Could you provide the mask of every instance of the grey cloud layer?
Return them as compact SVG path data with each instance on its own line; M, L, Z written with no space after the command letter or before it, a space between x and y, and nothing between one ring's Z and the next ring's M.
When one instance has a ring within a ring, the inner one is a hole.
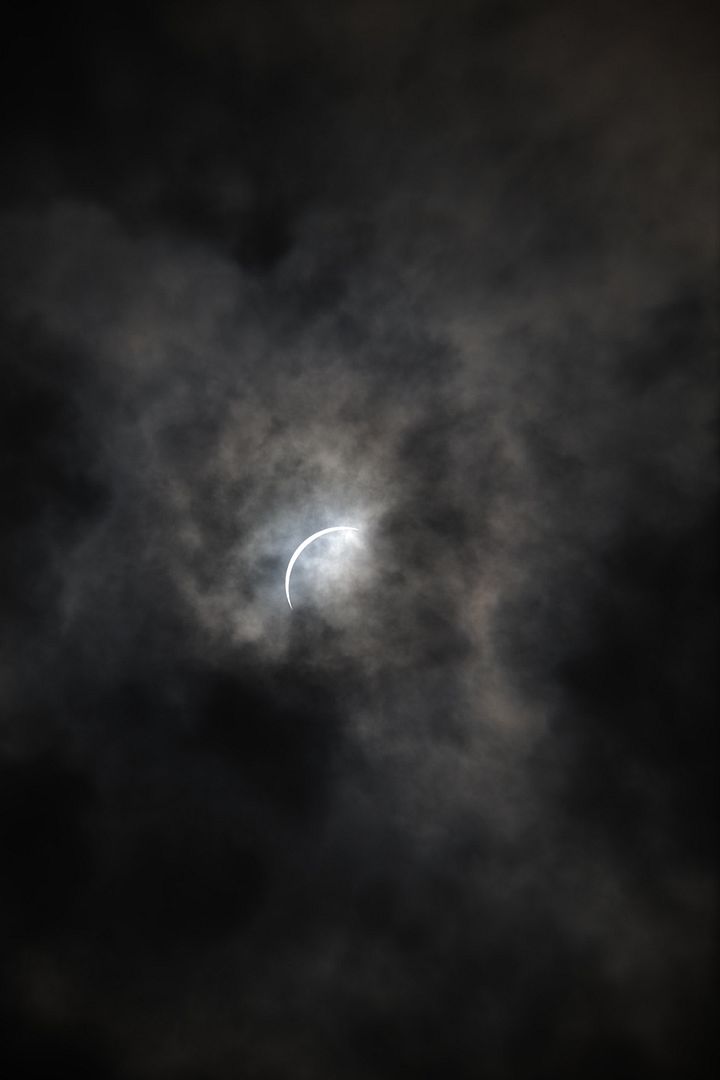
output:
M30 949L20 965L24 999L40 1018L90 1017L140 1076L216 1075L330 1077L421 1075L419 1062L452 1075L532 1075L532 1044L514 1048L514 1031L544 1029L538 1054L563 1076L563 1021L581 1046L630 1045L641 1061L681 1060L686 1009L703 1007L715 877L704 853L688 855L664 702L698 673L690 652L704 630L690 609L700 589L686 560L708 564L699 536L716 492L712 334L707 273L712 260L709 138L697 38L684 34L669 75L673 23L659 24L648 52L606 19L593 35L567 7L487 26L471 4L459 4L445 23L427 4L387 20L367 4L303 25L302 47L231 4L215 6L225 57L240 54L291 71L315 57L324 91L316 114L307 100L250 146L278 144L264 180L236 147L181 184L207 201L207 223L185 231L166 209L175 169L129 168L109 197L61 196L4 215L1 246L18 254L5 302L15 321L84 359L67 390L93 451L75 451L108 494L77 532L54 541L42 520L32 535L46 557L50 618L22 639L62 683L67 655L84 674L52 720L27 725L21 709L4 734L12 760L59 743L101 794L92 844L110 847L83 902L103 907L147 842L149 865L181 824L193 869L217 889L216 932L159 957L137 945L156 900L126 885L135 976L96 940L99 974L78 940ZM370 554L366 579L341 602L290 617L282 589L286 558L304 534L342 520L365 526ZM259 267L222 230L258 196L287 213L287 248ZM211 845L244 865L248 908L227 913ZM196 124L169 119L168 159L184 162L181 136L202 147L214 99L198 94ZM188 16L174 18L171 31L200 65L221 47ZM237 686L271 721L272 746L234 722ZM179 937L201 901L182 884ZM657 625L673 614L686 641L671 647ZM637 662L627 690L614 690L618 668ZM227 101L216 109L221 140L230 138ZM61 364L40 377L54 391L65 382ZM22 693L22 667L5 685L10 703ZM485 39L480 61L465 36L471 27ZM664 671L644 661L644 648L668 660ZM353 92L332 88L344 66ZM652 710L666 726L653 746ZM91 932L103 937L102 916L88 915ZM633 825L614 821L615 802Z

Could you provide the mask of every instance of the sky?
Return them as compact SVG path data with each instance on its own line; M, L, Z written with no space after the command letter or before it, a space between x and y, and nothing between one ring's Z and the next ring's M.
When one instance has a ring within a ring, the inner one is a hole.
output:
M718 140L716 34L708 4L564 0L184 0L177 2L55 5L43 13L21 5L3 20L5 119L0 136L0 464L2 479L0 674L0 1074L10 1080L547 1080L711 1076L717 961L717 389ZM360 530L320 538L298 558L287 605L284 569L304 537L337 524Z

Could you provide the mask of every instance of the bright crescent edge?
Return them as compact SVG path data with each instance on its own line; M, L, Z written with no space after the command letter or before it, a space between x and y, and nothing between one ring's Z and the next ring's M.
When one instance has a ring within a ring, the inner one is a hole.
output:
M357 527L349 526L337 526L324 529L312 534L308 537L296 548L291 557L287 567L285 578L285 587L286 597L291 610L294 610L291 602L289 589L292 570L300 554L313 542L320 537L327 534L339 531L360 531Z

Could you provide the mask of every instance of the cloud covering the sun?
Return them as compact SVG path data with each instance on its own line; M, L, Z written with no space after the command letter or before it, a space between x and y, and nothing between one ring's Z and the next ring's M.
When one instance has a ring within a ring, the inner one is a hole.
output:
M576 1076L596 1062L679 1068L690 1040L703 1048L716 888L712 816L709 580L716 535L716 321L709 282L718 240L708 50L699 27L674 4L590 12L589 5L379 4L334 5L238 4L182 5L110 33L92 22L88 76L102 124L76 104L78 132L64 113L12 147L10 180L21 193L3 203L3 452L8 533L0 699L8 922L16 934L7 974L21 1031L97 1031L99 1061L123 1080L452 1077ZM362 549L352 574L309 549L295 612L283 591L287 559L305 535L344 522L362 528ZM53 874L59 883L50 912L42 899Z

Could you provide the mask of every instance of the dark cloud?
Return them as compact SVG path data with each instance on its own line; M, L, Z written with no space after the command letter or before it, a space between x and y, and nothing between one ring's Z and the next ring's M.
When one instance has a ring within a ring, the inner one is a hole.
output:
M213 3L86 5L37 17L19 8L5 26L4 88L11 107L2 142L0 443L3 489L0 778L0 997L7 1030L0 1049L2 1075L130 1080L282 1080L711 1075L716 925L717 380L715 131L711 19L700 5L432 2ZM294 577L295 612L284 601L286 559L304 535L338 522L362 525L361 543L329 538L305 552Z

